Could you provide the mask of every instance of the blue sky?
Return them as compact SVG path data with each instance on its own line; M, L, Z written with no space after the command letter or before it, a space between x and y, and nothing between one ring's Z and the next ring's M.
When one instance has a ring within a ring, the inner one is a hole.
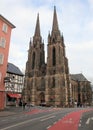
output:
M16 28L12 30L11 39L10 49L9 54L9 59L8 61L18 66L22 71L25 70L26 61L27 61L29 43L30 37L32 38L34 34L36 22L37 14L39 11L40 19L41 35L44 40L45 46L45 51L47 48L47 40L48 32L51 31L52 25L53 13L53 9L54 5L56 6L59 28L61 32L64 36L66 49L66 55L69 61L69 69L70 73L81 73L81 72L85 75L88 80L93 81L93 59L92 61L93 53L93 0L1 0L0 3L0 13L11 22L16 26Z

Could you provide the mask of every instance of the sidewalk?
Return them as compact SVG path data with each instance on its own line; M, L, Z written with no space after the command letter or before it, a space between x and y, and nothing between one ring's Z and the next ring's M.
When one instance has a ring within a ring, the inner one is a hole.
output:
M0 111L0 117L4 117L13 115L17 114L22 113L27 110L23 110L22 107L20 107L12 106L13 107L10 106L4 109L5 110Z

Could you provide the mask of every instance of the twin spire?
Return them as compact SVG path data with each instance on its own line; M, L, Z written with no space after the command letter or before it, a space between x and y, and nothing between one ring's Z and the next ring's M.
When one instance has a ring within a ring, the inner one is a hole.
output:
M54 9L53 20L52 33L55 32L59 31L57 18L56 7L54 5ZM40 32L40 25L39 18L39 14L38 12L37 17L36 25L34 37L41 37Z
M40 36L40 27L39 16L39 12L37 15L37 20L36 25L35 32L34 36Z
M53 21L52 32L58 31L59 30L58 26L57 15L56 11L56 7L54 5L54 10Z

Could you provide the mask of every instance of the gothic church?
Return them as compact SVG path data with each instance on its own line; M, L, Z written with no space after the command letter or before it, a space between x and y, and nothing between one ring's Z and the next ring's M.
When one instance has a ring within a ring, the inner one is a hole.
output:
M64 38L59 29L58 22L57 18L56 7L54 7L53 18L52 31L48 35L47 54L47 63L45 63L45 56L44 45L40 31L40 26L39 15L38 13L37 18L35 32L33 37L33 41L30 40L28 54L28 59L26 64L25 79L25 101L28 102L29 102L35 105L40 105L38 104L44 103L48 106L65 106L69 105L70 89L69 82L69 73L68 60L65 53L65 49Z

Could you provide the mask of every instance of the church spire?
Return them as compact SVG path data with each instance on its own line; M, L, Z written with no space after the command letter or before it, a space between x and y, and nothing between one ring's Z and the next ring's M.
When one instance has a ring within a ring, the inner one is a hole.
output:
M58 31L59 30L58 26L57 15L56 10L56 6L54 6L54 10L53 21L52 32Z
M39 12L37 15L37 19L36 23L35 32L33 38L33 44L41 43L42 42L42 38L40 32L40 27L39 16Z
M40 25L39 18L39 14L38 12L37 19L36 25L35 32L34 36L40 37Z

